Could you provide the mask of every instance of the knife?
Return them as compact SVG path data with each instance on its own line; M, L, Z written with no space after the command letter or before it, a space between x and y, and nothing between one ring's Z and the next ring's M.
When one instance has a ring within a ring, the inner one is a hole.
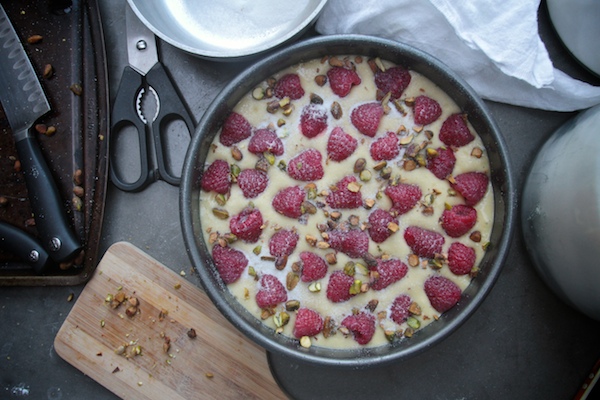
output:
M53 263L47 252L36 239L22 230L10 224L0 221L0 248L1 248L19 257L30 265L36 273L41 274L45 272Z
M70 227L61 197L31 128L36 120L51 110L50 106L32 65L4 9L0 3L0 99L13 134L18 156L20 160L41 244L47 249L51 258L58 263L72 260L80 251L82 246Z

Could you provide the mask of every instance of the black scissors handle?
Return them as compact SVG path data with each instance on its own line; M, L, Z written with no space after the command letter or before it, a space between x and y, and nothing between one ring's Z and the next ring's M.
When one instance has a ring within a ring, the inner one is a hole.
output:
M160 103L159 113L152 124L152 134L153 134L159 178L167 182L172 185L179 185L181 178L180 173L176 174L172 171L165 155L167 147L165 141L169 122L180 120L186 124L190 138L194 131L194 124L187 107L182 100L178 92L161 63L159 62L153 66L151 70L146 74L146 83L153 88L158 95Z
M150 170L149 157L149 152L147 140L146 125L139 117L136 110L136 100L139 90L142 86L143 80L142 76L130 67L126 66L123 72L113 107L111 117L110 161L110 174L111 180L115 186L124 191L128 191L132 192L139 191L146 187L150 182L154 181L154 173ZM115 157L116 151L116 136L123 132L127 126L133 126L137 131L139 147L140 175L135 181L129 182L124 179Z

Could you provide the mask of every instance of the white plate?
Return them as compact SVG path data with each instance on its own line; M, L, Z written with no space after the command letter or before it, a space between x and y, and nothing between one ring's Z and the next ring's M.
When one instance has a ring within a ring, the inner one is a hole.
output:
M253 55L273 48L300 35L315 21L327 0L299 0L289 1L267 0L208 0L127 0L138 17L161 39L185 51L202 57L234 59Z

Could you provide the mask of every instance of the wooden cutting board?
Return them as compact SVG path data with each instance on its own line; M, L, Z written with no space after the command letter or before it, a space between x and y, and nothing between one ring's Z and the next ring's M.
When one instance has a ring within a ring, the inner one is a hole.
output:
M123 399L236 399L240 398L279 399L286 398L272 377L264 349L250 341L223 317L204 292L130 243L120 242L111 246L98 265L94 275L83 290L58 333L54 343L55 350L62 358ZM119 293L139 299L138 313L131 317L126 315L126 302L114 310L106 301L107 296ZM142 354L125 356L139 345ZM198 336L191 339L187 333L192 327ZM121 346L126 347L125 354L118 355L116 351ZM165 353L164 344L170 338L170 348Z

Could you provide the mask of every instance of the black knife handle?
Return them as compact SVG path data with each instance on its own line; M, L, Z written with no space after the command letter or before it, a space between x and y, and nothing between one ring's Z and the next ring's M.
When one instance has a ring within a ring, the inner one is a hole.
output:
M15 142L24 175L30 202L33 212L39 237L42 245L48 252L51 258L58 263L68 261L74 258L81 251L81 245L78 239L74 234L67 220L66 210L47 164L34 137L26 137Z
M0 222L0 247L6 251L17 256L30 265L37 274L43 274L53 263L47 252L36 239L22 230L14 226L4 222Z

